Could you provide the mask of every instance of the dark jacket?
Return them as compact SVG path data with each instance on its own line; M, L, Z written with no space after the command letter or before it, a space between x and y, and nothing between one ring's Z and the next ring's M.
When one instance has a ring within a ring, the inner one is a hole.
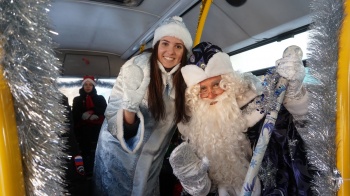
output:
M79 91L80 95L73 99L73 111L72 109L73 114L74 128L75 133L79 146L82 152L82 156L84 160L85 173L88 178L91 178L93 169L95 153L98 138L102 124L104 120L104 113L107 106L106 101L103 96L97 94L95 87L94 87L91 93L86 93L82 87ZM86 104L86 99L87 95L91 96L94 107L88 109L92 111L94 115L96 115L100 118L97 120L83 120L82 117L83 113L87 111Z
M93 92L87 93L86 93L82 87L79 91L80 95L74 98L73 101L73 110L72 108L73 115L73 119L75 127L79 126L83 123L87 123L90 121L83 121L81 117L82 117L83 113L87 111L85 103L86 97L88 95L92 96L92 101L93 99L94 107L89 110L93 110L94 114L98 116L103 118L101 121L100 119L101 125L102 123L104 118L104 115L107 105L105 98L101 95L97 95L97 90L96 92L95 86L92 91Z

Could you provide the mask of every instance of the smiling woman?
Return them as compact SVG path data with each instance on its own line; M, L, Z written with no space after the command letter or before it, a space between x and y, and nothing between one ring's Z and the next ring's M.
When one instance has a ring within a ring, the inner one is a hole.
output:
M173 67L180 63L183 54L185 49L183 42L181 40L174 37L168 36L166 36L159 40L158 49L158 53L157 57L159 61L164 67L165 69L170 71Z
M185 82L181 76L180 68L186 64L188 48L192 46L191 36L181 17L175 16L167 19L156 29L152 53L145 52L130 59L122 66L121 70L111 93L110 100L105 113L106 119L102 127L97 146L94 173L94 190L96 195L159 195L159 176L165 155L178 122L187 120L184 103Z

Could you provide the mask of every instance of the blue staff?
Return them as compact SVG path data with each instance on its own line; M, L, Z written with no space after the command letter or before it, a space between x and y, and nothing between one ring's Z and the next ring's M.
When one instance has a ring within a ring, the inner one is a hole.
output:
M288 80L282 77L278 81L275 93L277 96L275 107L267 114L261 131L259 137L257 144L253 152L253 156L250 163L248 170L241 192L241 196L251 196L259 170L261 164L272 133L278 113L284 97L288 84Z

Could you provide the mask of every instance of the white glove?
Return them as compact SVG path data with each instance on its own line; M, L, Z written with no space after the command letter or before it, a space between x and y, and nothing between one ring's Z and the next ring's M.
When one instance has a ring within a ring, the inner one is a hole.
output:
M285 96L292 99L298 99L304 96L305 92L305 88L303 91L302 88L302 83L304 79L305 75L305 69L302 62L302 50L297 46L292 45L286 48L283 54L283 58L280 59L276 61L276 70L280 76L285 77L288 81L288 85L287 90Z
M92 120L98 120L100 118L96 115L94 114L92 115L91 115L89 119Z
M262 81L256 76L249 72L248 73L244 73L243 75L244 79L250 82L249 85L252 90L255 91L255 92L257 95L261 95L262 94L264 89L263 88Z
M209 161L205 156L201 161L194 152L192 148L187 142L184 142L173 150L170 156L169 161L173 169L174 174L180 181L183 187L189 194L194 195L206 195L210 192L211 182L208 176Z
M143 59L146 57L137 57L131 61L133 62L126 63L122 68L122 75L123 79L122 82L123 92L124 90L123 99L123 108L131 112L135 112L135 113L139 110L139 106L146 93L150 80L150 70L149 66L148 59Z
M92 114L92 112L91 111L87 111L83 113L82 118L84 120L85 120L89 119Z

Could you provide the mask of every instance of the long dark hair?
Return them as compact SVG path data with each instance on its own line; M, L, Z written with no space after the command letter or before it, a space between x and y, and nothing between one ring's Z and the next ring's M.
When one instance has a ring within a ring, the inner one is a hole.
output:
M153 116L156 121L161 121L159 120L165 119L165 107L163 97L163 90L164 86L163 85L161 71L158 67L157 60L158 60L157 56L158 52L159 40L155 45L152 53L150 57L150 83L148 89L148 105L149 109ZM176 123L183 122L188 122L189 117L186 113L185 102L185 95L186 85L180 70L184 66L186 65L187 61L187 55L188 51L184 46L184 52L181 61L179 69L173 74L173 85L175 88L175 112L174 119Z

